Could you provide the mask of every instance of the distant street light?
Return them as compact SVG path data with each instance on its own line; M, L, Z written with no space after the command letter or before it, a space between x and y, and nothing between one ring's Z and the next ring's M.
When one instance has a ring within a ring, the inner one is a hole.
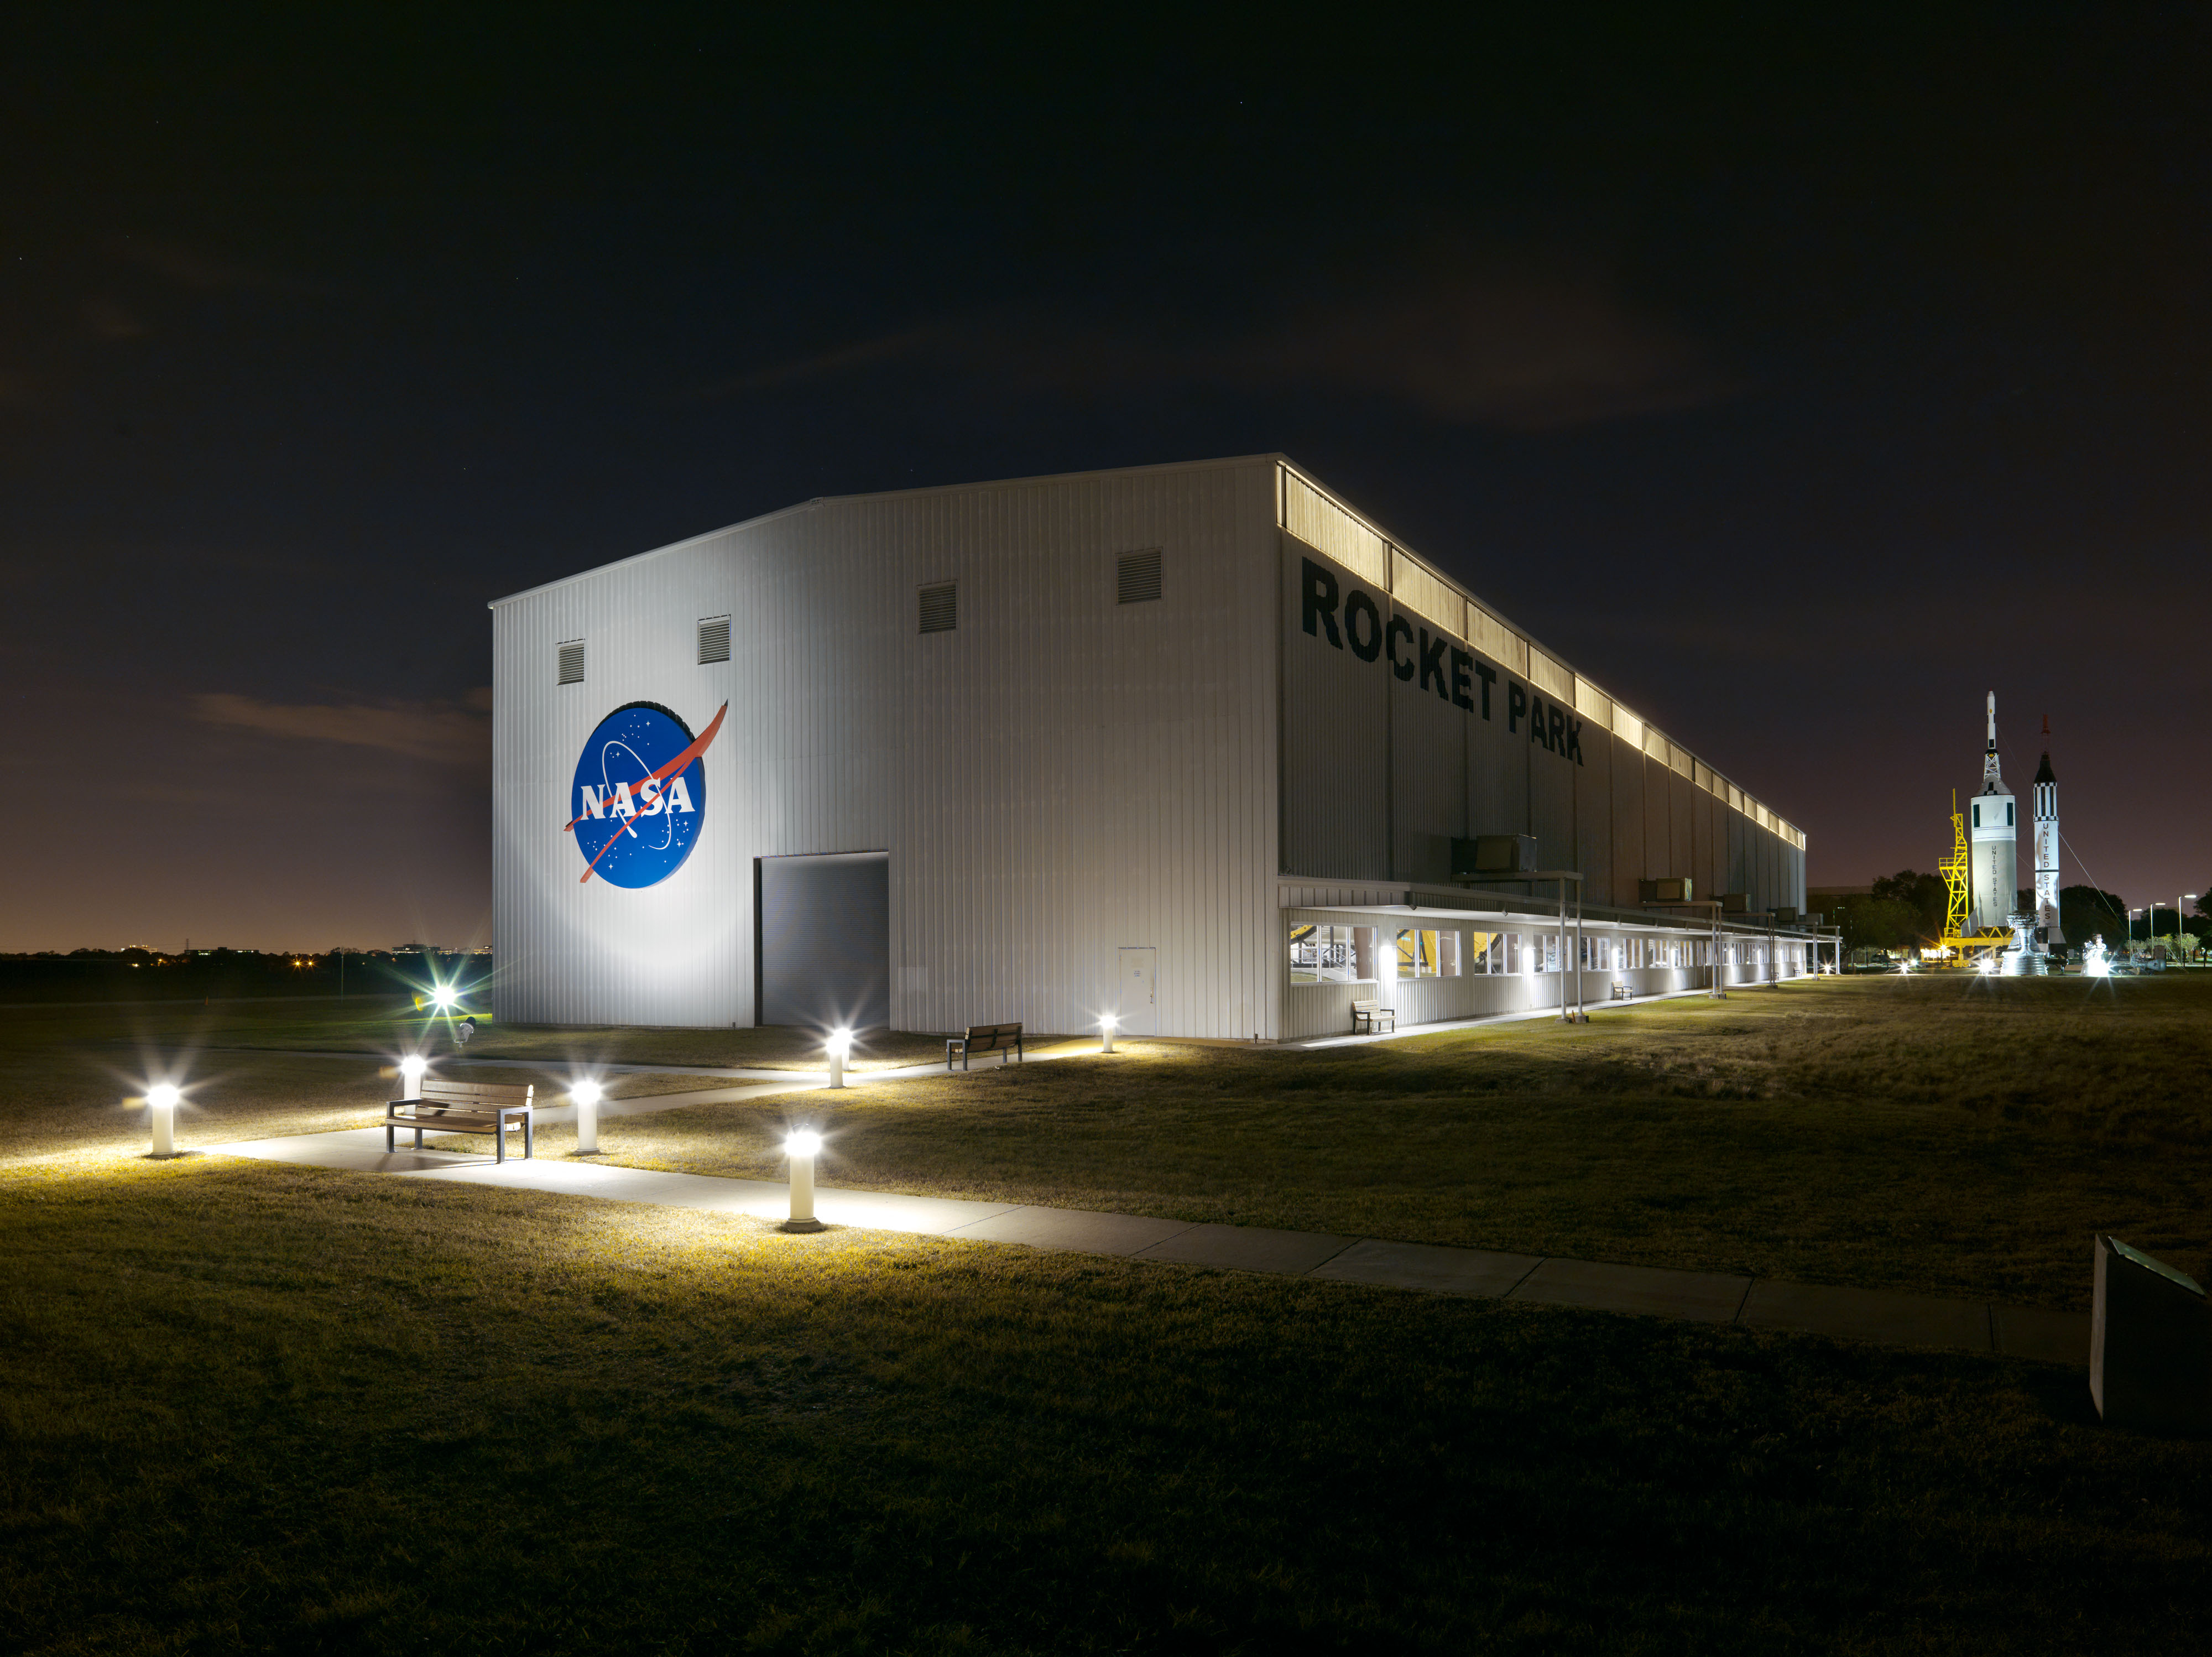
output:
M149 1107L151 1130L151 1155L157 1158L167 1158L175 1155L173 1131L174 1112L180 1097L179 1091L173 1084L163 1082L150 1087L144 1098Z
M826 1228L814 1214L814 1161L822 1146L820 1134L806 1129L790 1132L783 1145L790 1161L789 1216L781 1228L787 1232L817 1232Z
M457 1002L457 992L450 984L437 984L433 990L433 1002L439 1010L450 1010Z
M600 1084L591 1079L575 1081L568 1091L576 1108L577 1154L596 1154L599 1149L596 1140L599 1104L604 1093Z

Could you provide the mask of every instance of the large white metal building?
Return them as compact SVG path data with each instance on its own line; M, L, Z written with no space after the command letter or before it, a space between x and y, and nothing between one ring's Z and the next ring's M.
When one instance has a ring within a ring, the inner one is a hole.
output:
M1400 1026L1700 985L1738 982L1806 971L1803 834L1279 454L816 500L495 601L495 1015L519 1022L693 1026L847 1022L929 1032L1017 1019L1037 1033L1088 1030L1110 1011L1133 1033L1275 1040L1350 1030L1356 1000L1395 1008ZM1532 836L1537 868L1579 873L1583 925L1560 934L1556 885L1457 878L1480 836ZM1654 880L1681 880L1729 912L1645 905Z

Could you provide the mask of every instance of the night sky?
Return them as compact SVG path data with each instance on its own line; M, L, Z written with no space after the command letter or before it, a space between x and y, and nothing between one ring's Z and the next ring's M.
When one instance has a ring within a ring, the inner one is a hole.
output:
M732 13L705 27L541 10L439 19L66 9L13 20L0 64L0 583L5 772L15 804L0 949L489 941L489 599L811 496L1281 449L1808 832L1813 883L1857 883L1946 851L1950 789L1978 782L1984 691L1997 691L2007 780L2025 797L2048 713L2074 881L2166 901L2212 881L2206 540L2212 494L2212 64L2203 9L2008 7L1983 14L1585 13L1544 34L1498 15L1355 34L1355 16L925 13L794 26Z

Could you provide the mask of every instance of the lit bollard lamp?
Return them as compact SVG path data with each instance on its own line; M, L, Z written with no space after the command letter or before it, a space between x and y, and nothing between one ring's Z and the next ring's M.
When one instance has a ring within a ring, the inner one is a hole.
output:
M814 1214L814 1161L823 1142L818 1133L803 1129L788 1134L783 1147L790 1161L789 1216L781 1229L788 1232L818 1232L826 1228Z
M840 1026L832 1031L826 1044L829 1058L829 1087L836 1090L846 1087L845 1069L853 1039L852 1032L848 1027Z
M1115 1051L1115 1038L1118 1024L1118 1016L1111 1012L1101 1015L1099 1021L1102 1033L1102 1054L1112 1054Z
M151 1156L157 1158L167 1158L174 1156L174 1112L180 1097L179 1091L174 1085L164 1082L150 1087L144 1098L149 1109L151 1134Z
M604 1092L597 1081L587 1079L574 1082L568 1093L576 1109L577 1154L598 1154L597 1134L599 1106Z
M399 1068L403 1082L402 1100L420 1100L422 1079L427 1069L427 1061L419 1054L409 1054L402 1059Z

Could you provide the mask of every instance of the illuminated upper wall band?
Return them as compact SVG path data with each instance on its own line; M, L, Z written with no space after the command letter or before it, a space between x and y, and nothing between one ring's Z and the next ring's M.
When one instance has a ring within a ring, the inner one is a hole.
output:
M1801 850L1808 838L1701 760L1486 609L1477 599L1370 525L1293 468L1280 467L1279 527L1386 592L1407 608L1449 630L1574 710Z

